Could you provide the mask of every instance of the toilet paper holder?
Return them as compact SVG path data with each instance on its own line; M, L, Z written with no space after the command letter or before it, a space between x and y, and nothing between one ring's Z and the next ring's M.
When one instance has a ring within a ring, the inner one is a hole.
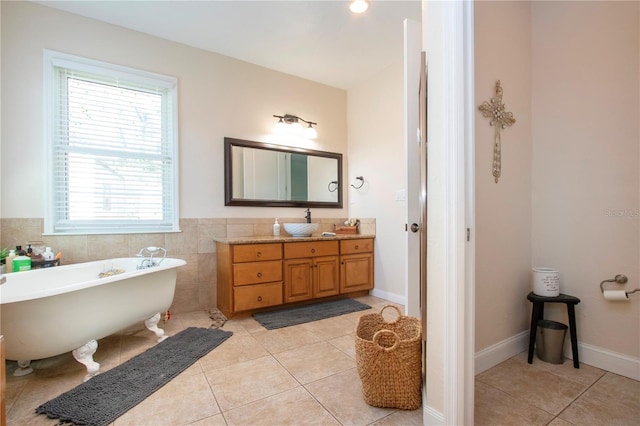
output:
M607 283L625 284L628 282L628 278L625 275L619 274L612 279L604 280L600 283L600 288L602 293L604 294L604 284ZM628 292L625 292L627 296L628 296L637 292L640 292L640 288L637 288L633 290Z

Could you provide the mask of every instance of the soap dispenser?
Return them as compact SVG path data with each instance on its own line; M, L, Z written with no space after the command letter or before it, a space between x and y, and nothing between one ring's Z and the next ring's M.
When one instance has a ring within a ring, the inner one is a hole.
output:
M11 249L8 255L5 260L6 267L5 268L7 273L13 272L13 261L17 255L16 254L15 250Z
M280 236L280 225L278 222L278 217L277 219L276 217L275 222L273 225L273 236Z

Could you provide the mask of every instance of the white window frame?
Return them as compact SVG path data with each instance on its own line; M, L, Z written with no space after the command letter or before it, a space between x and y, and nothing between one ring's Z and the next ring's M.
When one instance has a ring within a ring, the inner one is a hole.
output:
M153 73L45 49L43 61L44 69L44 85L45 173L45 206L44 235L105 234L148 233L179 232L178 153L178 139L177 78ZM162 121L169 127L165 134L166 159L171 162L171 175L168 179L172 186L171 190L163 191L163 217L159 220L68 220L68 217L57 217L56 212L57 198L66 198L67 191L58 192L55 187L55 173L59 172L54 153L58 135L55 126L56 109L55 104L59 97L55 70L58 66L83 73L89 73L117 80L125 84L160 87L165 95L168 118Z

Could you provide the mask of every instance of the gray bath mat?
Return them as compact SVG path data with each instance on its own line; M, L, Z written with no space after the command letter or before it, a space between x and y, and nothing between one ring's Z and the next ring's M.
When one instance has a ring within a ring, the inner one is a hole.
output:
M257 313L253 314L254 319L266 328L271 330L305 323L337 316L363 310L370 309L370 306L352 299L339 299L334 300L272 311Z
M143 400L231 336L232 332L215 329L190 327L171 337L122 364L96 376L80 385L37 407L36 412L61 421L81 425L107 425Z

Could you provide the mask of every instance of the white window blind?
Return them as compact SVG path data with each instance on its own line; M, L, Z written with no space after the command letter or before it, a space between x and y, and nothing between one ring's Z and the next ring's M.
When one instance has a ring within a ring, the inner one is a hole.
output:
M87 233L169 232L178 230L177 193L177 143L176 112L177 86L175 78L167 77L45 50L45 118L49 123L48 154L47 213L45 217L45 232L54 234Z

